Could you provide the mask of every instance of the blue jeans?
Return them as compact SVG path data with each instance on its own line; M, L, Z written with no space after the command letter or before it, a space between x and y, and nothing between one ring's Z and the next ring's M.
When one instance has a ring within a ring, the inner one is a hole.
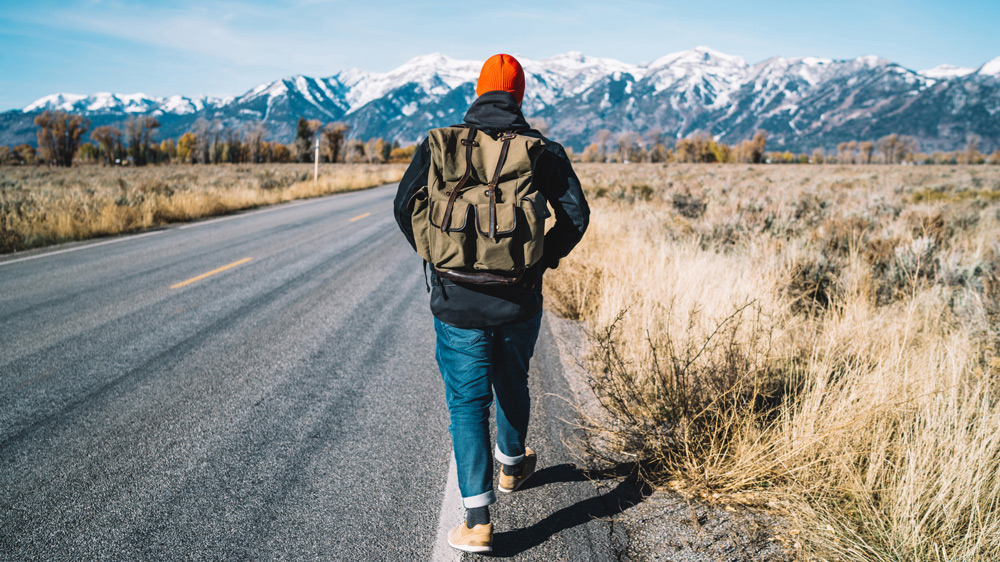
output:
M528 369L539 331L542 312L526 322L494 328L466 329L454 327L434 318L437 337L436 357L445 385L447 403L451 420L450 429L457 468L459 488L466 508L486 506L495 502L489 426L489 411L495 394L497 403L496 412L497 440L494 455L503 464L518 464L524 457L530 405L528 385Z

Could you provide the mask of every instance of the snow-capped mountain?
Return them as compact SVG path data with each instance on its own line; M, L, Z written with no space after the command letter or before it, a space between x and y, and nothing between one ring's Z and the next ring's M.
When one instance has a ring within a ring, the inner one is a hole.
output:
M175 95L164 98L151 97L141 93L128 95L104 92L87 96L63 93L42 97L23 109L26 114L46 110L60 110L73 113L102 114L169 114L180 115L191 114L201 111L208 106L218 106L233 98L213 98L205 96L193 98Z
M946 64L942 64L930 69L922 70L918 73L924 76L935 79L947 79L965 76L976 71L976 68L958 67Z
M520 59L527 75L523 109L528 119L545 119L550 135L579 150L593 141L598 130L648 132L655 129L674 139L704 132L730 144L750 137L758 128L769 131L769 147L804 151L819 147L831 148L844 140L873 140L892 132L917 137L924 151L954 149L963 146L969 133L981 136L981 148L1000 147L1000 56L974 69L943 65L917 73L880 57L868 56L845 60L774 57L754 64L703 46L636 65L572 52L542 60ZM475 99L475 84L482 61L457 60L439 53L414 58L388 73L375 73L352 69L324 78L293 76L257 86L239 96L224 98L171 96L166 98L105 93L87 96L63 93L45 96L21 110L0 114L0 145L34 141L30 121L40 110L55 109L87 115L95 125L121 122L133 115L152 114L161 121L160 137L175 137L190 129L197 119L217 119L233 127L265 121L272 139L291 140L298 117L349 123L352 138L384 137L406 144L419 140L429 128L460 122L467 106Z

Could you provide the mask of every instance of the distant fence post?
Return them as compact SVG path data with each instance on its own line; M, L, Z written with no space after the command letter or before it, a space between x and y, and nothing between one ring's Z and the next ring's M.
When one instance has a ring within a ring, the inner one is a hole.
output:
M315 145L314 168L314 185L318 184L318 174L319 152L319 136L317 135L315 139Z

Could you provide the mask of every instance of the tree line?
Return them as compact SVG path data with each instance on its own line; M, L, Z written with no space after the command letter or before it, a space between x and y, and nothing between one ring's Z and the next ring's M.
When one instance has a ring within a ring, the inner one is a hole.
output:
M594 141L584 149L580 159L585 162L664 162L694 163L731 162L760 163L765 162L766 131L757 131L752 139L733 145L718 142L706 133L701 133L690 137L678 139L670 146L662 129L654 128L644 135L637 132L629 131L619 134L615 139L612 132L606 129L599 130L595 135Z
M731 145L720 142L705 133L700 133L668 143L661 129L655 128L645 134L628 131L615 135L607 129L599 130L580 156L582 162L747 163L793 164L798 163L883 164L987 164L1000 165L1000 148L988 155L979 151L981 139L975 135L968 136L965 150L927 154L920 152L918 139L905 135L891 134L874 141L850 141L838 143L835 151L829 152L821 148L805 153L794 153L790 151L766 151L767 132L759 129L751 139Z
M90 132L90 143L82 140L90 128L90 120L60 111L46 111L36 117L38 148L25 144L14 147L0 146L0 164L46 164L69 167L76 160L114 165L142 165L174 162L195 164L312 162L317 141L322 162L407 162L415 152L416 146L402 147L378 137L367 140L349 139L350 126L345 123L298 119L295 140L288 144L266 140L269 125L261 121L235 126L219 120L198 119L190 130L176 139L154 140L161 123L153 116L133 116L119 126L103 125ZM790 151L767 151L767 131L759 130L750 139L731 145L720 142L705 133L675 140L668 139L661 129L654 128L644 134L628 131L615 134L606 129L599 130L578 159L584 162L747 163L934 164L1000 164L1000 148L988 155L979 151L980 137L969 136L964 151L920 153L918 140L910 136L891 134L874 141L850 141L838 143L834 152L818 148L809 153L794 153ZM536 119L531 125L544 134L548 127L544 120Z
M170 138L157 142L154 137L161 125L154 116L137 116L129 118L121 126L103 125L90 131L90 142L84 142L84 135L90 130L90 120L60 111L46 111L36 117L38 149L24 143L15 147L0 146L0 164L45 164L69 167L75 160L108 165L125 165L140 166L164 163L186 163L193 164L313 162L315 143L319 140L320 158L323 162L363 162L368 163L407 162L412 156L416 147L403 147L380 138L365 140L347 139L351 126L341 122L324 123L303 118L298 119L295 141L288 144L266 140L268 125L260 121L239 126L232 126L220 120L198 119L190 130L176 139Z

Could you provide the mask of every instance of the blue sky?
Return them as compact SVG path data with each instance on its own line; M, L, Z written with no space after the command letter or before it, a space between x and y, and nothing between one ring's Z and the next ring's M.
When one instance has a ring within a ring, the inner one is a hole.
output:
M702 45L755 62L773 56L815 56L840 59L875 53L917 71L944 63L973 68L1000 55L1000 0L957 0L949 3L923 0L842 0L837 2L653 1L623 0L601 2L540 0L530 3L469 2L296 0L287 2L198 0L164 2L0 0L0 110L22 107L44 95L59 92L87 94L102 91L159 95L240 94L260 83L290 75L328 76L348 67L384 72L417 55L440 52L455 58L480 60L500 51L538 60L572 50L633 63L647 62L667 53Z

